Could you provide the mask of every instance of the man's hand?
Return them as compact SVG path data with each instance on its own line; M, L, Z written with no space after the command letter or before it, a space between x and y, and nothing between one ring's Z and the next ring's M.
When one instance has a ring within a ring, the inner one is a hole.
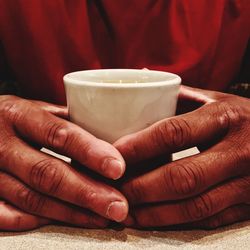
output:
M49 222L46 218L85 227L106 227L108 220L122 221L126 218L128 210L127 202L124 196L114 188L90 178L89 176L79 173L66 163L60 160L41 152L36 148L46 147L69 157L96 172L108 178L117 179L121 177L125 170L125 163L119 152L111 145L96 138L76 125L59 117L66 114L65 110L60 107L40 102L34 102L11 96L0 96L0 198L9 204L0 202L0 230L20 230L29 229Z
M140 227L157 227L184 224L195 227L201 227L212 228L242 220L250 219L250 205L246 204L250 202L250 100L231 95L215 92L182 87L179 100L189 100L203 105L194 111L161 121L146 129L134 134L123 137L115 143L116 148L120 151L126 162L133 165L152 158L159 157L195 146L202 150L200 154L185 158L162 166L152 171L129 180L122 185L122 191L133 207L131 211L132 217L124 224Z

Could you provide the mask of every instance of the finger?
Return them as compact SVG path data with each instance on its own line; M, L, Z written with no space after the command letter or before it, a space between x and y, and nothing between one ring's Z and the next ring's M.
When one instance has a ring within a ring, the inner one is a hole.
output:
M161 227L161 229L168 230L183 230L198 229L213 230L223 226L227 226L236 223L248 220L250 219L250 205L246 204L239 204L226 209L210 217L200 221L196 221L191 223L181 224ZM135 220L130 216L128 216L126 220L122 223L126 226L130 227L134 225L135 225Z
M201 107L203 105L207 103L213 102L214 100L198 89L195 89L182 85L180 88L177 105L176 114L181 114L185 113L190 112Z
M178 203L166 204L160 204L152 206L137 208L134 209L133 213L136 220L136 225L140 227L158 227L165 226L188 223L196 221L200 221L210 217L232 206L243 203L248 202L250 195L249 191L250 181L250 176L242 178L233 180L223 185L218 186L215 188L207 192L197 196L191 199L185 200Z
M33 100L29 100L36 105L39 105L41 109L42 109L55 115L62 118L67 119L69 118L68 110L67 107L59 105L49 103L41 101Z
M237 149L234 142L228 142L226 139L208 150L196 155L178 160L165 165L145 174L130 180L123 184L121 189L123 194L125 195L131 204L136 204L158 202L168 200L177 200L195 196L200 193L221 182L244 173L249 173L248 167L245 161L245 156L237 153Z
M190 87L189 86L181 85L180 90L178 97L181 100L188 100L203 104L210 103L214 102L216 100L223 95L219 92L201 89Z
M28 214L10 205L3 201L0 201L0 230L9 231L22 231L31 230L48 224L51 222L47 219L46 219L36 216Z
M26 100L18 99L19 100L11 103L6 102L4 109L5 110L4 114L9 122L20 135L45 147L47 147L59 153L67 156L75 160L97 172L109 178L116 179L120 178L123 174L125 170L125 163L120 153L113 146L108 143L98 139L74 124L59 118L43 110L38 106Z
M136 133L124 137L118 140L114 145L121 153L127 163L133 163L148 159L164 154L173 153L184 149L193 147L205 141L209 141L215 138L222 138L228 130L230 125L238 120L238 111L225 102L220 103L216 102L214 103L209 103L194 111L185 114L170 118L164 119L145 129Z
M236 205L227 209L226 209L219 213L204 220L195 222L188 224L189 228L210 229L215 229L222 226L226 226L234 223L239 222L245 221L250 219L250 205L244 204L239 204L241 205Z
M3 152L8 152L8 154L2 154L1 164L3 164L5 171L14 175L23 181L23 182L36 190L45 194L76 205L82 207L89 209L100 215L112 220L120 221L127 217L128 205L125 197L117 190L103 183L98 182L83 174L78 172L72 168L66 163L60 160L36 150L30 147L16 137L13 137L11 143L5 145L5 148L2 147Z
M194 101L198 103L205 104L214 102L218 100L225 99L227 99L228 96L236 96L231 94L216 91L212 90L203 89L190 87L191 86L181 85L179 94L178 98L182 100L187 100Z
M96 228L102 227L103 228L107 226L108 222L109 221L97 215L89 213L83 209L79 209L46 196L38 193L32 190L28 187L6 173L0 172L0 198L5 200L19 208L27 213L32 214L67 223L72 225L91 228Z

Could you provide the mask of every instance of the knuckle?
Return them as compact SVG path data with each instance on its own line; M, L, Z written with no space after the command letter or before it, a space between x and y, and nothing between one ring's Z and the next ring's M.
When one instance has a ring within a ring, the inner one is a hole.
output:
M90 190L86 187L84 187L80 189L79 190L75 197L75 203L79 205L87 208L91 208L95 207L95 205L97 201L97 193L92 190Z
M174 194L177 194L183 197L191 196L192 195L196 193L200 188L202 181L202 176L203 176L201 168L193 162L189 162L188 164L180 163L172 167L167 166L163 172L165 180L165 187L169 190L167 191L172 190Z
M85 195L85 200L87 204L92 207L92 205L96 203L97 197L97 193L93 191L88 191Z
M232 175L241 175L244 173L249 173L249 167L250 153L250 149L249 149L246 147L245 147L244 143L236 138L235 138L231 140L231 144L232 144L229 149L225 152L225 155L230 163L230 167L228 169Z
M82 145L82 149L81 160L82 163L88 165L88 162L90 162L92 158L91 157L91 150L93 154L93 148L90 142L86 141L85 142L80 145Z
M204 195L201 195L188 201L184 202L183 211L183 213L185 217L188 221L196 221L201 220L205 218L209 217L214 214L213 213L214 209L212 200L210 196L206 194L207 195L202 194Z
M31 167L30 176L30 182L32 186L33 186L40 191L50 194L54 195L54 194L58 193L59 190L61 186L62 181L64 177L64 173L62 169L63 168L58 168L58 163L56 160L50 159L43 159L35 164Z
M249 172L250 153L250 143L247 137L247 141L242 143L236 142L238 145L238 146L237 150L233 151L232 154L235 153L237 156L238 154L239 161L236 163L242 163L243 168L245 166L248 172Z
M13 96L9 96L1 102L0 108L0 112L1 116L8 120L12 121L12 122L16 120L21 115L20 108L24 102L25 101L17 97Z
M7 143L2 143L1 141L0 146L0 161L2 161L5 156L6 153L8 148L6 144Z
M164 147L164 148L169 146L169 142L166 138L165 123L163 123L158 126L153 127L150 132L151 141L152 141L154 145L158 145L160 148Z
M20 215L16 215L13 219L11 227L14 229L12 230L19 231L23 230L23 223L24 225L23 221L23 217Z
M62 149L63 151L68 146L71 132L70 133L70 129L66 126L64 124L60 123L51 122L49 125L48 131L46 137L46 141L48 145L52 145L53 147Z
M21 99L20 98L16 96L12 95L3 95L1 96L0 97L0 112L2 112L7 109L8 111L8 108L6 107L8 107L14 102L17 100Z
M135 213L134 211L135 215L134 217L136 221L136 225L141 227L160 226L164 223L163 222L161 214L157 213L154 211L149 211L151 210L144 211L141 209L137 209L137 210Z
M244 161L244 162L248 164L250 161L250 143L248 140L245 146L243 146L242 151L242 157Z
M7 153L10 151L11 147L15 142L16 144L15 140L15 136L10 134L8 134L6 133L4 137L0 138L2 139L0 143L0 162L2 162L6 156L7 158L9 154ZM4 166L1 166L0 168L4 168Z
M19 202L19 203L22 207L24 209L27 211L35 213L40 213L42 210L44 206L45 202L45 198L38 194L26 188L22 188L17 191L17 198Z
M243 171L249 173L250 150L249 131L248 133L249 128L247 127L242 127L235 133L231 135L227 139L229 147L226 153L228 159L230 159L233 171L239 173L240 175Z
M177 147L182 147L184 146L186 141L189 141L190 136L191 132L191 129L188 123L183 119L171 119L169 120L169 124L168 126L169 130L168 132L170 136L170 141L172 144L173 145Z
M226 101L222 101L215 104L217 107L218 112L218 116L217 119L220 126L220 127L228 129L238 126L243 122L245 116L244 113L241 108L237 105L232 105L230 102Z
M155 143L160 144L161 147L182 147L184 146L186 141L188 141L190 137L191 129L189 125L185 120L180 118L176 119L175 118L171 118L171 119L166 120L153 128L152 131L152 138Z
M119 139L119 142L114 144L115 148L122 154L128 163L133 163L138 162L143 158L145 157L143 153L142 152L140 144L146 145L150 144L142 136L139 141L140 143L137 142L137 138L139 137L134 137L131 135L127 135L123 137L121 138L123 139Z
M141 202L145 199L144 189L142 188L143 186L140 179L133 179L135 180L131 181L127 187L125 192L128 197L129 201L137 204Z
M40 221L31 219L27 220L27 216L18 214L14 216L10 223L10 227L9 228L14 231L22 231L29 230L35 228L39 226L39 222Z
M233 190L237 190L238 196L236 197L236 201L238 202L240 201L244 203L245 202L249 200L250 186L250 176L245 176L243 177L238 179L237 181L229 183L229 187L233 189Z

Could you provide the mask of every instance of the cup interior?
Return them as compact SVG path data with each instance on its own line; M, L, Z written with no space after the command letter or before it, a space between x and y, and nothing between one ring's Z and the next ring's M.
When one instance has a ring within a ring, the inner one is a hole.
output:
M128 87L133 85L140 86L138 85L149 86L154 85L169 84L180 83L180 77L174 74L166 72L161 71L147 70L125 69L102 69L100 70L89 70L81 71L70 73L64 76L64 81L67 83L85 85L94 85L109 86L114 87L115 84L120 87L123 85Z

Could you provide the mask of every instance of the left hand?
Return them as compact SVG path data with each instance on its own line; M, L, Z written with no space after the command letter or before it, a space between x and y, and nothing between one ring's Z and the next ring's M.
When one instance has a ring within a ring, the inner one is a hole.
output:
M39 227L51 224L55 224L55 221L38 216L30 214L19 209L5 201L1 200L0 201L0 230L9 231L25 231L39 228Z
M169 154L195 146L202 150L200 154L188 157L162 166L152 171L126 181L121 187L122 191L128 199L132 208L130 212L132 216L125 224L136 227L158 227L184 224L193 227L213 228L239 221L250 219L250 100L236 96L217 92L195 89L182 86L179 99L192 101L201 104L201 107L191 112L163 120L137 133L123 137L114 144L121 153L128 164L132 164Z

